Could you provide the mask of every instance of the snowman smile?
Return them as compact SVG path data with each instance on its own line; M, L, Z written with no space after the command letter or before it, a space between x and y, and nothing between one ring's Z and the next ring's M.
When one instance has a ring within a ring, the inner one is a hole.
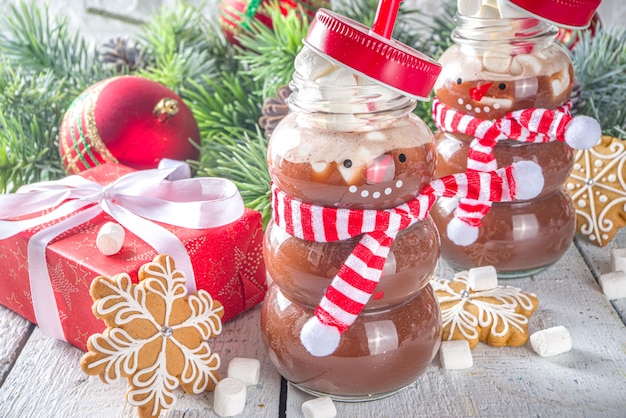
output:
M470 103L465 103L465 101L461 98L458 99L458 104L462 106L468 111L472 111L477 114L483 112L488 113L493 110L506 109L510 108L512 105L512 100L505 98L495 98L487 96L481 99L478 106L475 106Z
M374 199L378 199L384 196L388 196L392 194L395 189L400 189L403 185L403 180L397 180L392 187L387 187L382 190L376 190L372 191L357 187L356 185L351 185L348 189L349 192L354 194L358 193L361 197L366 198L370 197Z

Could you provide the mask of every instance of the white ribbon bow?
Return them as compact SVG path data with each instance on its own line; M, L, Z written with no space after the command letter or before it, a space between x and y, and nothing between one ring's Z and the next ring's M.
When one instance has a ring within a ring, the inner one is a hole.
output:
M236 221L245 213L243 201L235 184L228 180L220 178L190 178L190 167L182 162L164 159L157 169L139 171L130 173L105 186L76 175L56 181L41 182L21 187L15 194L0 195L0 241L29 229L62 218L60 221L35 233L28 242L28 270L34 311L38 325L46 335L66 341L64 334L46 262L46 248L49 242L62 233L88 221L105 212L130 231L160 253L169 254L177 263L177 267L185 273L187 289L191 293L196 291L194 273L189 256L183 244L174 234L153 221L191 229L201 229L217 227ZM10 221L5 220L39 213L51 209L49 213L23 220Z

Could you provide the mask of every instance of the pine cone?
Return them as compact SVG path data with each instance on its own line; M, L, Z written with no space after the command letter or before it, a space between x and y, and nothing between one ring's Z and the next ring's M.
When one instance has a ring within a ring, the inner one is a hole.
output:
M584 86L579 82L575 81L572 91L570 95L570 99L572 103L572 113L574 114L585 104L586 100L584 100L583 95Z
M99 55L102 63L115 65L116 72L119 73L125 72L125 68L132 72L143 66L143 57L137 46L136 42L131 46L128 39L117 37L115 40L111 39L103 45L104 51Z
M286 85L279 87L279 88L275 97L268 98L264 101L262 109L262 115L259 119L259 125L264 130L264 134L267 139L269 139L273 131L280 121L290 112L286 101L292 92L290 88Z

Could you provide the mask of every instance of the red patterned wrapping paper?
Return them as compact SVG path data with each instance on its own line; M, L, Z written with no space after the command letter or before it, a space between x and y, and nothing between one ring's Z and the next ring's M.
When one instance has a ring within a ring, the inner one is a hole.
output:
M104 332L105 324L93 316L91 309L93 302L89 294L90 282L99 275L110 277L116 274L126 272L136 281L139 268L157 255L156 251L138 237L127 230L122 251L112 256L101 255L95 244L97 233L103 224L113 219L104 212L92 220L60 235L49 244L46 251L47 264L66 340L81 349L86 351L86 341L91 334ZM238 221L220 227L196 230L164 224L159 224L175 234L184 245L190 257L195 276L197 288L206 290L217 300L224 305L223 321L227 321L262 302L266 289L265 269L262 257L262 226L260 213L247 209ZM0 303L36 324L32 302L28 272L27 247L28 239L45 227L37 227L0 241ZM115 164L103 164L80 174L84 177L105 185L134 170L124 166Z

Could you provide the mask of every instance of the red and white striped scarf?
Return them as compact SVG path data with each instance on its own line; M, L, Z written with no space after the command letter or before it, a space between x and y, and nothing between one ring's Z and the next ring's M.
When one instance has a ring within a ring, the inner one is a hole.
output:
M438 129L445 132L470 135L474 138L468 149L467 170L492 171L497 169L497 162L494 155L494 150L498 141L506 139L530 143L544 143L554 141L565 141L565 132L566 128L573 118L570 114L572 104L569 100L562 106L554 110L538 108L531 108L511 112L496 120L484 120L449 107L435 97L433 103L433 119ZM460 200L454 214L455 217L474 227L479 227L483 218L490 210L493 203L464 198Z
M445 132L470 135L475 138L470 145L468 156L467 168L471 170L484 171L494 171L497 167L493 151L498 141L505 139L531 143L544 143L554 141L565 141L565 131L567 126L573 119L569 112L572 104L569 100L562 106L556 109L530 108L511 112L496 120L484 120L449 107L435 97L433 103L433 119L438 129Z
M511 166L490 172L472 172L447 176L433 181L423 188L418 197L402 205L387 210L360 210L319 206L295 199L272 185L273 222L293 236L307 241L328 242L350 239L362 235L360 240L329 285L322 300L315 310L315 314L321 323L338 329L340 334L346 331L355 320L369 300L382 275L384 265L395 238L400 231L426 218L437 197L466 197L482 201L509 201L515 198L515 184Z

